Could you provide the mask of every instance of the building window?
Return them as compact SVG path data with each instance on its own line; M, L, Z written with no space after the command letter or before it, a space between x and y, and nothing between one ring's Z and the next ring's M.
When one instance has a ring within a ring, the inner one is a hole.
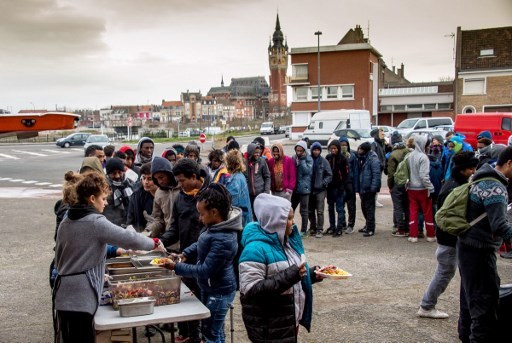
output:
M353 99L354 97L354 86L352 85L341 86L342 90L342 99Z
M436 105L435 103L433 104L424 104L424 109L427 110L434 110L436 109Z
M480 57L485 57L494 56L494 49L490 48L492 49L481 49L480 52Z
M408 104L407 106L407 110L422 110L422 104Z
M463 107L462 113L475 113L476 111L475 107L470 105Z
M451 109L451 104L449 103L439 103L438 105L438 109L441 110L447 110Z
M306 64L299 64L297 65L292 65L292 78L295 79L308 79L308 65Z
M304 87L297 87L299 88L295 88L295 93L296 101L307 101L308 97L308 88Z
M392 111L392 105L381 105L381 107L380 108L382 112L387 112Z
M485 78L465 78L464 81L463 95L481 94L485 94Z
M405 111L405 105L394 105L394 111Z
M313 87L309 88L311 89L311 99L317 100L318 98L318 87Z
M337 99L338 97L338 87L336 86L328 86L327 89L327 99Z

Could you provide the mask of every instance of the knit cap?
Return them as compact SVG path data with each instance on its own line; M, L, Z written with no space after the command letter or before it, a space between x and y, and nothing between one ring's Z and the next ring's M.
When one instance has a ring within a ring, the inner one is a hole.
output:
M117 158L112 158L108 160L106 164L106 170L107 174L109 174L113 172L118 170L124 172L125 170L125 166L122 160L121 160Z
M359 149L363 150L365 154L369 152L371 149L371 143L367 142L362 143L359 147Z
M394 131L391 136L391 144L395 144L398 143L403 142L403 140L402 136L398 131Z

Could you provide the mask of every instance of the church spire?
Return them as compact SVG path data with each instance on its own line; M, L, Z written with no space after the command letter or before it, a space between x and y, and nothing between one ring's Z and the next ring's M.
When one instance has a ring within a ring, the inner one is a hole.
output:
M223 76L222 74L221 83L221 87L224 87L224 83Z
M279 18L279 15L277 14L275 31L273 35L273 43L274 47L283 47L284 36L281 30Z

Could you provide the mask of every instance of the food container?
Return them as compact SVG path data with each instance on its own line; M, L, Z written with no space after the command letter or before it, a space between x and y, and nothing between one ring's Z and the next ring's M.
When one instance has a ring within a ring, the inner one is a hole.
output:
M135 281L151 279L158 279L158 278L174 276L173 271L161 268L158 270L147 271L142 273L120 274L110 276L110 280L114 282L125 281Z
M154 276L148 275L144 277L139 275L137 276L138 280L117 280L119 281L109 280L108 282L112 295L114 309L118 310L118 301L124 299L147 297L154 297L156 301L155 306L174 304L180 302L180 298L181 278L172 273L166 273L159 276Z
M123 299L118 301L118 304L121 317L129 317L147 315L154 313L154 305L156 301L153 297L141 297L143 298Z

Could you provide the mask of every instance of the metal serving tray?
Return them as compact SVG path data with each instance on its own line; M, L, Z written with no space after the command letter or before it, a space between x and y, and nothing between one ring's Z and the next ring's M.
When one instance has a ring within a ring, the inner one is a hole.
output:
M141 297L143 298L122 299L118 300L118 304L121 317L129 317L147 315L154 313L154 307L156 299L152 297Z

